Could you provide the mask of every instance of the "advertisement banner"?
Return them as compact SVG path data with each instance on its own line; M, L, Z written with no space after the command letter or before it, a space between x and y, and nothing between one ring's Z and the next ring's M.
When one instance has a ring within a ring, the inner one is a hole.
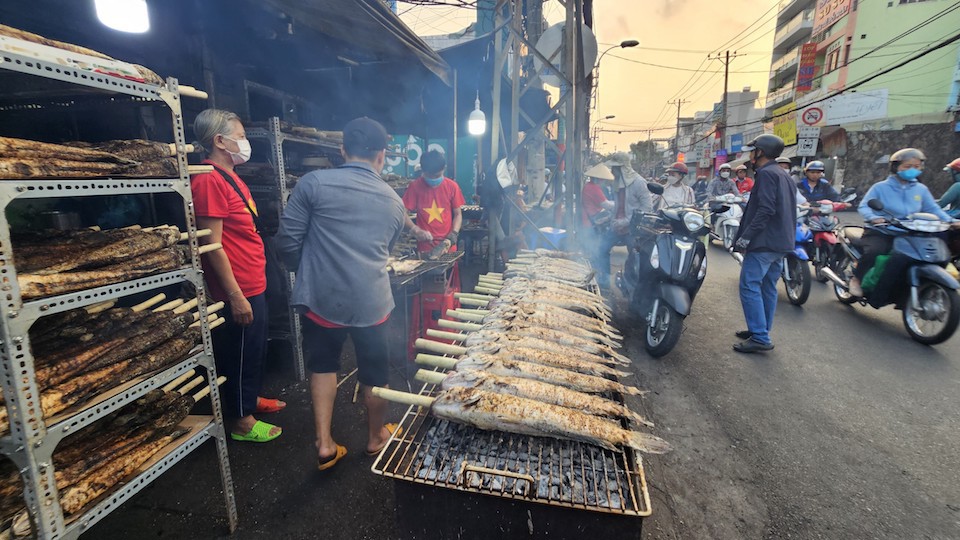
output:
M743 133L737 133L730 136L730 141L731 153L734 154L739 153L742 146L743 146L744 142Z
M773 110L773 126L774 134L783 139L786 146L797 144L796 105L795 101Z
M811 35L815 35L822 31L827 29L841 18L849 13L852 1L850 0L818 0L814 17L814 21Z
M813 89L813 83L815 76L816 67L817 43L806 43L802 46L799 60L796 87L796 91L809 91Z
M879 89L875 90L861 91L853 93L847 93L836 96L826 101L825 114L828 125L838 125L882 119L887 117L888 95L888 89Z

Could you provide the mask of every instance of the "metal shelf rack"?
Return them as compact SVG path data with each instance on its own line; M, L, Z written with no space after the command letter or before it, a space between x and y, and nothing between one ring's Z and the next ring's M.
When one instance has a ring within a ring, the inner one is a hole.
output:
M245 131L248 139L265 139L270 143L277 189L272 193L277 193L279 197L278 211L282 214L287 202L289 191L286 180L286 160L283 148L285 142L298 143L339 152L339 146L332 143L286 133L281 130L279 117L272 117L268 122L268 129L252 128ZM306 378L304 357L302 343L302 324L298 313L291 307L289 311L289 331L282 334L275 334L270 337L288 339L293 351L296 372L298 379L302 381ZM285 292L288 299L291 295L295 280L295 272L289 272Z
M208 439L215 440L231 533L237 526L237 511L227 452L226 439L208 322L187 162L181 96L205 98L205 94L188 87L182 89L173 77L162 86L143 83L64 66L51 61L0 51L0 70L9 70L78 85L77 92L95 91L105 95L125 95L163 103L170 109L176 146L179 177L159 179L85 179L7 180L0 183L0 285L4 292L0 314L0 381L9 414L10 434L0 439L0 451L12 460L20 470L24 485L24 502L31 515L37 539L75 539ZM157 193L176 192L182 200L191 254L190 267L84 291L23 302L16 277L6 208L14 199ZM104 393L74 412L43 419L29 338L29 328L40 317L185 281L196 287L203 348L185 360L158 373L145 375ZM96 504L66 519L61 508L52 465L54 450L64 437L124 406L197 366L207 370L213 415L193 423L191 433L165 449L133 478L102 498Z

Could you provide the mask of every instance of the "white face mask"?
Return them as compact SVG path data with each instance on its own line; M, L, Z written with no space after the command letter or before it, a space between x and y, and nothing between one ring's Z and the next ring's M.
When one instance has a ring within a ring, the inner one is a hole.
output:
M223 136L223 138L235 142L238 146L239 152L235 153L225 149L230 156L235 166L248 162L251 157L252 153L250 142L246 139L233 139L229 137Z
M678 175L669 175L667 180L669 184L675 184L681 181L682 177Z
M726 179L728 179L730 176L730 172L728 171L724 171L720 173L720 177Z

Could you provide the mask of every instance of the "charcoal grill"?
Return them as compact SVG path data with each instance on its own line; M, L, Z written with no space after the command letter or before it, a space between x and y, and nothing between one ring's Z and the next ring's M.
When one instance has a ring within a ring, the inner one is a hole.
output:
M411 405L401 421L402 435L390 441L373 465L373 472L388 477L415 483L554 506L636 517L649 516L651 512L649 495L640 456L632 450L611 451L583 443L481 430L434 417L422 408ZM425 385L420 394L433 395L434 385Z

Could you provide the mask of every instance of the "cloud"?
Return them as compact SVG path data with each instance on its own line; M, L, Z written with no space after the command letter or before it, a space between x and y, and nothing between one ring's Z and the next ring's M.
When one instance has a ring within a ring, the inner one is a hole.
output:
M656 9L656 13L665 19L669 19L681 13L688 2L688 0L660 0L661 6Z

